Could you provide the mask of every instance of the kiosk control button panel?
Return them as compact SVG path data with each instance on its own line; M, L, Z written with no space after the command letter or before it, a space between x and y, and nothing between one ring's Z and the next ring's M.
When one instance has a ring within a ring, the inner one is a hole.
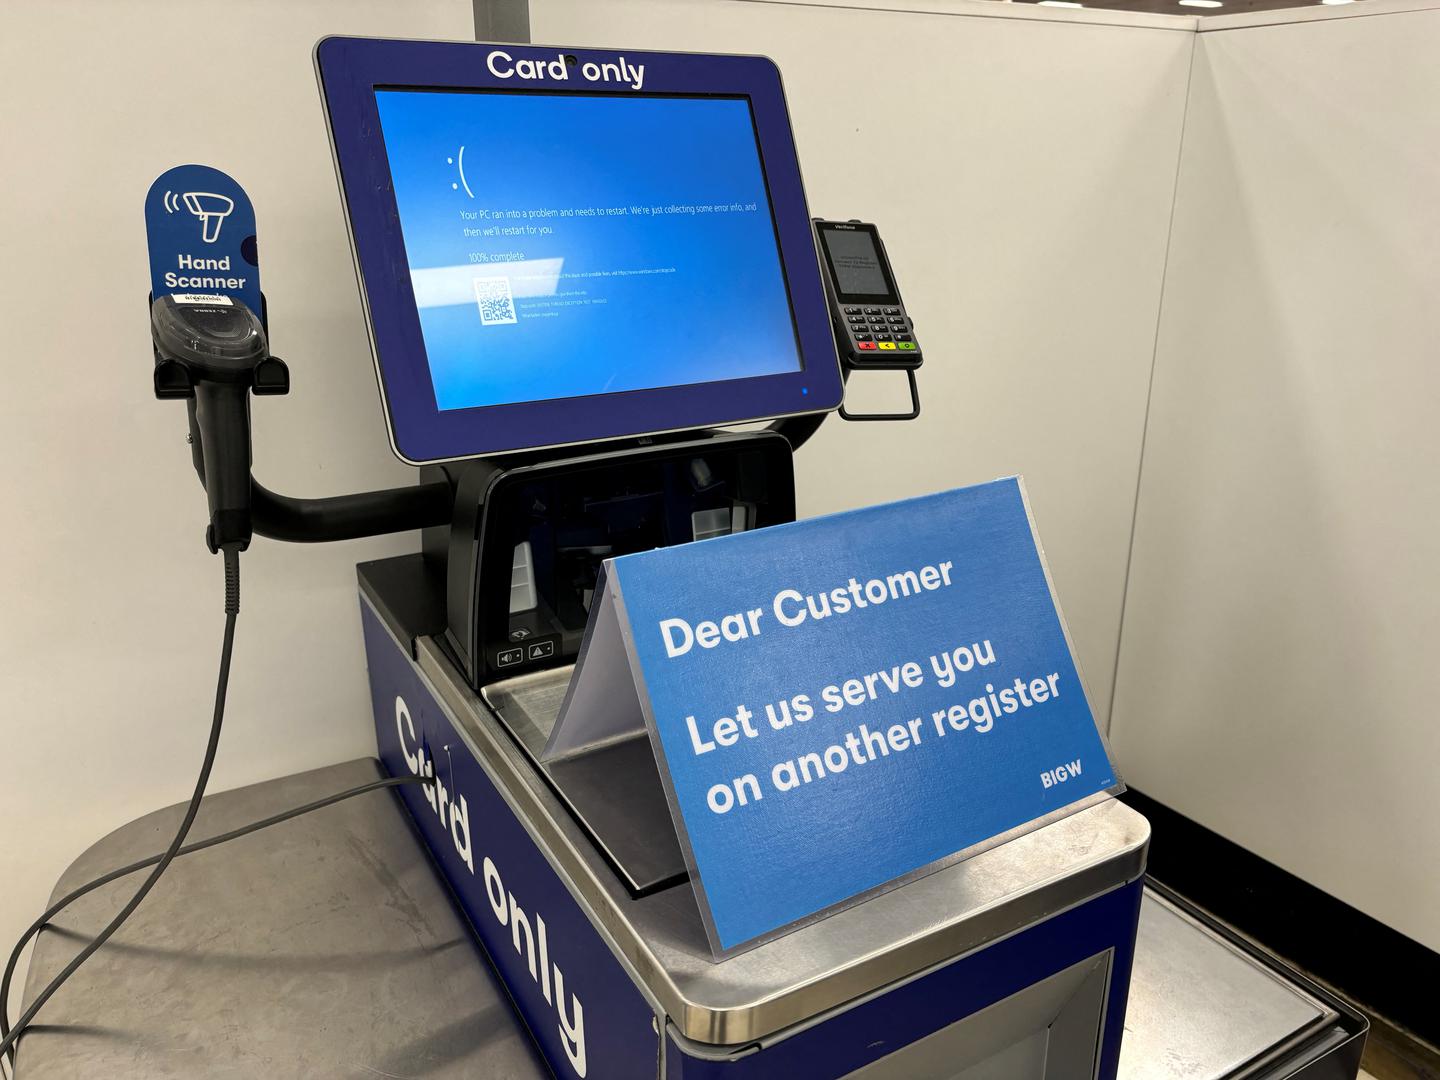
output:
M514 669L544 661L549 661L558 655L559 639L555 636L550 636L536 640L529 640L512 636L512 640L497 648L492 650L493 666L498 669L504 669L507 675L518 673Z

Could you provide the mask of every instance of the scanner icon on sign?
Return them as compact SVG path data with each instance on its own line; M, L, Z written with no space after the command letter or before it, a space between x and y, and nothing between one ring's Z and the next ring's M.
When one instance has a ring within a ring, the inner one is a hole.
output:
M193 215L201 220L202 240L206 243L217 242L224 221L234 210L234 201L231 197L217 193L193 191L177 195L167 190L163 200L167 212L173 213L179 210L182 204Z

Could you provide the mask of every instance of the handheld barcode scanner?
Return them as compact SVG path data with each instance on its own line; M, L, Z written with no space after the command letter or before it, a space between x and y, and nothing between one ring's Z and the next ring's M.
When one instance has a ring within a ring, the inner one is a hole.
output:
M270 353L264 324L240 299L209 295L201 302L166 294L151 304L152 343L155 357L154 386L157 399L187 399L190 443L195 470L206 491L211 519L205 538L211 550L245 550L254 533L287 542L331 542L434 526L450 520L453 500L448 485L430 483L320 498L296 498L272 492L251 477L251 431L248 395L285 395L290 388L288 365Z
M157 398L187 398L193 462L206 490L210 517L206 538L210 551L247 549L252 536L251 507L252 498L249 394L278 395L289 391L288 369L282 360L269 355L265 330L257 316L242 302L223 296L206 297L200 304L168 294L155 300L151 308L151 326L155 357L154 384Z

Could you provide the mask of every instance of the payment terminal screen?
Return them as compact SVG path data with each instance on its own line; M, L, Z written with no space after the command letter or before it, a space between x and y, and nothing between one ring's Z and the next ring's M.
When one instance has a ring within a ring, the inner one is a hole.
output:
M375 94L436 403L447 410L711 382L799 371L801 360L749 103L743 99L378 89Z
M835 272L837 288L844 295L884 295L892 291L885 277L874 240L868 232L826 229L822 234Z

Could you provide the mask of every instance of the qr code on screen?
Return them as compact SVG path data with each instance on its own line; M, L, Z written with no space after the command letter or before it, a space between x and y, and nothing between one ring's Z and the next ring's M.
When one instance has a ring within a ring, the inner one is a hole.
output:
M474 278L474 284L482 325L515 324L517 319L510 283L508 277L492 277L490 278Z

